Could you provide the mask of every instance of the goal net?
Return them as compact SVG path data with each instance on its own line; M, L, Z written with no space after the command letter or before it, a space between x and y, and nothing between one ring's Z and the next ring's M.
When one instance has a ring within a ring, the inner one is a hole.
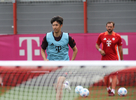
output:
M0 100L57 100L57 97L56 84L58 80L58 77L62 76L65 77L64 85L66 81L68 81L71 88L71 90L69 90L63 86L62 89L62 95L61 100L114 100L135 100L136 98L135 94L136 92L136 62L134 61L0 61ZM115 91L115 96L113 97L109 97L106 88L104 81L104 78L115 73L117 73L117 85ZM76 85L77 86L83 86L81 87L86 88L89 90L89 95L86 97L82 97L79 92L79 94L75 92ZM127 95L123 97L119 96L117 90L121 87L125 87L128 91Z

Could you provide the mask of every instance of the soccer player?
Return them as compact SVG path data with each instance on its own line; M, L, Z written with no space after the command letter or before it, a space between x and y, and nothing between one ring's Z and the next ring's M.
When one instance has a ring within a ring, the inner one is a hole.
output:
M76 46L75 40L69 35L69 33L62 32L61 29L63 25L63 18L59 16L56 16L51 19L51 23L52 25L53 31L47 33L45 37L43 39L41 46L41 54L44 60L46 61L50 60L48 61L55 60L64 60L66 61L70 60L68 53L69 49L68 45L72 48L73 52L73 54L71 60L74 60L76 57L78 50ZM71 89L69 85L68 86L63 84L65 81L65 77L63 76L59 76L57 80L57 82L55 86L56 86L56 100L61 100L62 98L62 91L63 87L70 90ZM45 51L46 49L47 56L46 58Z
M107 21L106 26L107 31L100 34L97 40L96 44L96 48L100 53L102 56L101 60L123 60L123 55L122 44L122 40L120 35L113 31L114 27L115 27L115 23L113 22L108 22ZM113 73L115 74L110 74L109 76L105 76L104 80L107 87L108 95L110 96L114 96L115 94L115 89L117 82L117 73ZM112 90L110 87L110 77L112 80ZM100 44L102 44L102 48L100 48ZM119 52L119 56L118 54Z

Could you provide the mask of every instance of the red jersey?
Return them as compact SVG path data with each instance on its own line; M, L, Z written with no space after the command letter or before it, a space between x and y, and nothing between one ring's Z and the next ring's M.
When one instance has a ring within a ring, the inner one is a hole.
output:
M102 50L106 51L105 52L105 54L106 55L102 56L101 60L118 60L119 59L118 54L117 46L118 48L118 46L122 46L122 42L121 37L120 35L114 32L112 32L112 35L108 35L108 34L107 30L106 32L100 34L98 38L97 43L99 46L102 42Z

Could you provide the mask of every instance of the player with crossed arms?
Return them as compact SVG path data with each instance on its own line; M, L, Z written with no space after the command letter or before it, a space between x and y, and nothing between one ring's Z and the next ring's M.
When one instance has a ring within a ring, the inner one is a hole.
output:
M73 51L73 54L71 60L74 60L76 57L78 50L76 46L75 40L70 36L68 35L70 34L61 31L61 29L63 25L63 18L59 16L56 16L51 19L51 23L52 25L53 31L46 34L46 35L43 39L41 47L41 54L43 58L45 61L56 60L66 60L66 61L70 60L68 53L69 48L68 45L69 44ZM71 90L70 86L68 85L70 84L65 84L64 86L63 82L64 83L66 78L63 75L58 77L56 85L55 84L56 90L56 100L61 100L62 98L62 91L63 87L69 90ZM45 51L45 49L47 53L47 57L46 59Z
M102 56L101 60L119 60L120 57L120 60L123 60L123 56L122 43L121 36L113 31L114 27L115 27L115 23L113 22L108 22L107 21L106 26L107 31L100 34L97 40L96 44L96 48L100 53ZM113 74L108 75L110 76L105 76L104 80L107 87L108 95L110 96L114 96L115 94L115 89L117 82L117 73L113 73ZM112 80L112 90L110 87L110 77ZM119 55L118 57L117 47L118 45ZM102 44L102 49L100 48L100 44Z

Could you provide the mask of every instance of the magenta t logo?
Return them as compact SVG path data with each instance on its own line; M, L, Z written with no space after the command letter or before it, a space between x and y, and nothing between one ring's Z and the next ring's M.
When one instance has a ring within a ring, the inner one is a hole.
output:
M32 60L32 51L33 53L32 48L32 40L36 41L38 47L40 47L39 37L19 37L19 47L23 46L22 45L22 43L25 39L27 42L27 46L26 44L27 48L27 51L23 50L25 49L20 49L19 52L20 57L21 56L25 56L25 52L27 52L27 60ZM41 55L40 54L40 50L39 49L35 49L34 51L34 55L37 56Z
M128 46L128 35L122 35L121 38L125 40L126 46ZM124 55L128 55L128 51L129 53L128 48L123 48L123 53ZM124 45L124 44L123 43L123 45Z

